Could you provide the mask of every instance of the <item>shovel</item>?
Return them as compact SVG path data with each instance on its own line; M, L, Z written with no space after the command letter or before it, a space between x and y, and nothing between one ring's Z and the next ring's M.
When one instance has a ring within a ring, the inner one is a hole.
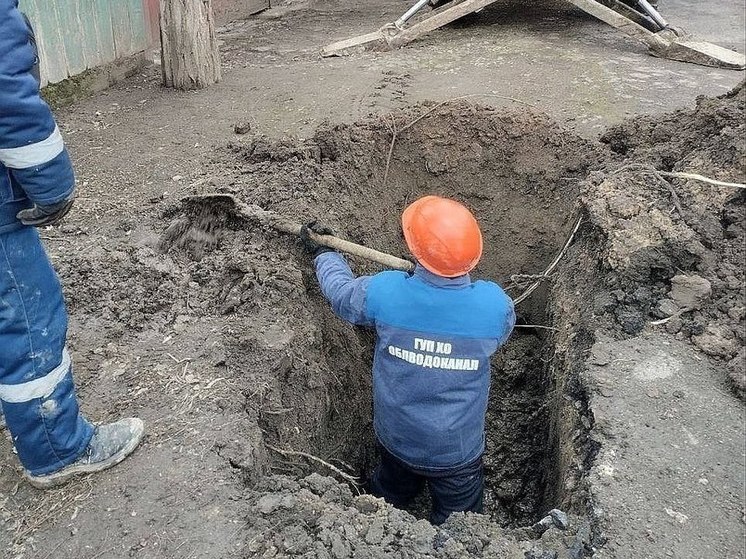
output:
M167 245L178 244L182 242L188 230L194 238L192 230L195 226L205 236L199 240L214 238L211 234L216 227L215 216L228 216L265 225L283 233L300 236L302 226L274 212L263 209L256 205L244 203L230 194L210 194L184 197L181 202L187 207L194 207L199 212L196 225L192 220L175 220L164 233L162 244ZM411 261L403 259L345 240L333 235L320 235L309 230L309 236L311 240L321 245L378 263L388 268L410 272L414 270L414 265Z

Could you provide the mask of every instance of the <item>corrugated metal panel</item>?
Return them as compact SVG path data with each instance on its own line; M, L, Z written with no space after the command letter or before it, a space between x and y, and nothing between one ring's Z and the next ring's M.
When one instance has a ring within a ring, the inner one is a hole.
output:
M40 49L42 79L44 83L54 83L89 69L144 50L153 43L157 36L153 31L152 9L153 0L20 0L20 8L27 14L34 25Z
M68 77L67 69L68 65L63 45L61 30L56 11L52 3L48 6L41 0L41 10L35 0L26 0L21 2L21 8L27 13L35 28L40 53L42 82L56 82Z
M117 56L125 56L132 52L132 32L129 17L129 8L127 0L120 0L111 2L111 7L114 37L114 43Z
M129 20L131 28L131 44L134 52L141 50L138 45L148 44L148 35L146 29L146 15L145 8L143 4L144 0L129 0Z
M77 0L68 0L63 2L48 2L49 9L52 8L56 9L59 26L62 31L62 44L67 60L67 70L69 75L74 75L80 73L88 68L85 55L86 45L89 41L91 37L85 37L81 23ZM45 30L41 29L36 32L43 34Z

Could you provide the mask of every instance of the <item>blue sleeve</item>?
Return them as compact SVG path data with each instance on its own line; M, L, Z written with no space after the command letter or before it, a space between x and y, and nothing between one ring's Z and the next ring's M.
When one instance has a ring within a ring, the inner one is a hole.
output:
M355 277L345 259L337 252L325 252L316 257L315 262L316 274L323 294L330 302L333 310L340 317L354 324L372 326L374 321L368 316L366 300L367 290L372 276Z
M516 316L512 299L505 295L508 303L507 307L504 311L504 316L502 322L502 331L500 336L498 339L498 347L504 345L508 340L514 329L516 321Z
M0 163L7 167L14 180L32 201L41 205L54 204L67 198L74 192L74 175L71 163L61 135L50 109L40 96L39 85L31 72L35 62L35 54L24 19L18 10L16 0L0 0Z

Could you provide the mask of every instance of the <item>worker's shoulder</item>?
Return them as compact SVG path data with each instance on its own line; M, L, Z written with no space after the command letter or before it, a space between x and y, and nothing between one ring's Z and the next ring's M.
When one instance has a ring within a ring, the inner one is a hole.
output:
M380 272L372 276L371 281L382 285L389 283L398 283L406 279L410 276L406 272L393 270L388 270L386 271Z
M486 297L494 303L503 306L512 306L513 304L512 300L506 293L498 283L486 280L477 280L472 283L473 289L475 289L479 295Z
M397 271L383 271L370 277L366 291L366 304L369 315L374 316L384 307L393 300L398 300L401 296L403 291L402 286L409 276L405 272Z

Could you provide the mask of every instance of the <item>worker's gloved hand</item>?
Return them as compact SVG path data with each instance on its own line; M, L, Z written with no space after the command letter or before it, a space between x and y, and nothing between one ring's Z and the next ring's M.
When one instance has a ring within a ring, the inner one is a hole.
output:
M16 217L20 220L23 225L29 226L42 227L58 223L70 210L74 202L73 196L58 203L49 205L35 205L31 208L25 209L17 213Z
M317 243L312 240L309 235L309 231L321 235L334 235L334 231L330 228L315 220L301 227L300 237L304 246L304 249L315 258L319 255L326 252L334 252L334 249L328 247Z

